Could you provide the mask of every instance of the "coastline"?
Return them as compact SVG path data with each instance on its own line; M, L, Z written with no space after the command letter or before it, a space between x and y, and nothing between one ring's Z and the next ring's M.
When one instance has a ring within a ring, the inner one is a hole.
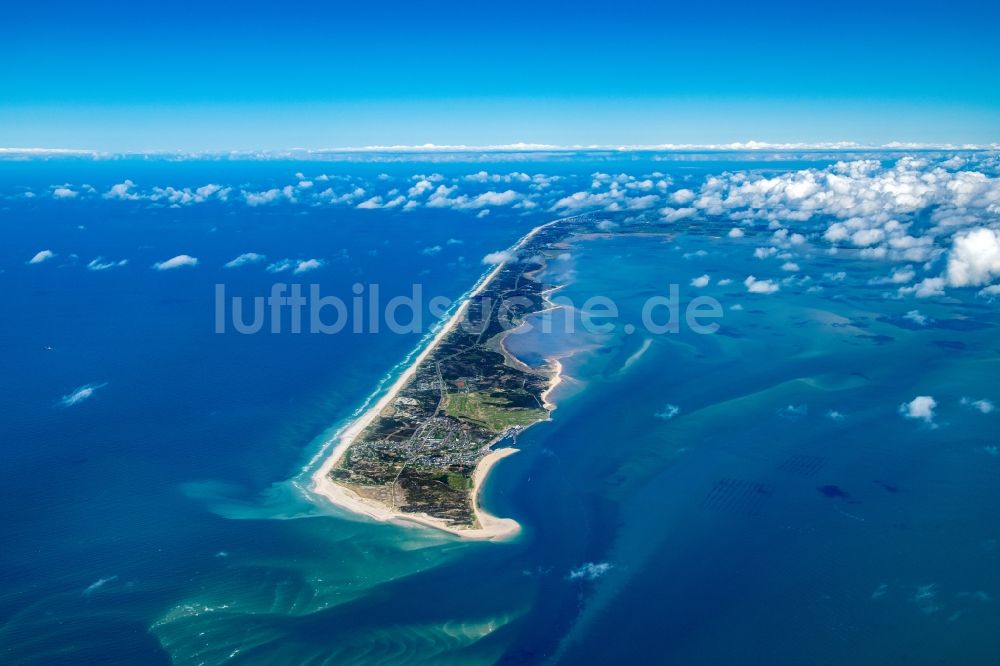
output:
M378 401L336 435L337 441L333 449L311 476L310 490L336 506L356 514L363 515L378 521L431 527L466 539L497 540L513 537L520 532L520 525L513 519L496 517L483 510L478 499L482 486L492 467L500 460L517 452L517 448L507 447L491 451L477 463L473 473L472 504L480 527L468 529L458 529L443 520L419 513L406 513L389 509L380 503L366 499L332 481L329 474L361 433L395 398L400 391L415 374L418 367L462 319L472 298L485 289L508 262L499 264L483 278L465 298L452 316L413 360ZM550 385L543 394L544 407L551 412L556 406L546 398L560 382L561 364L555 359L555 371L550 377ZM560 218L535 227L509 249L514 253L541 230L566 218Z

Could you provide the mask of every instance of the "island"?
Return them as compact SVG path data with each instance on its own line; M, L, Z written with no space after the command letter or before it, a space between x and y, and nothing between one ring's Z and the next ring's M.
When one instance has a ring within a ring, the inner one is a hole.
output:
M512 446L498 446L529 426L548 419L554 405L546 398L559 381L560 365L555 359L531 368L508 352L503 340L529 316L551 306L546 295L558 286L543 284L541 277L548 262L566 250L568 240L628 230L629 223L610 223L606 217L589 214L561 219L536 227L503 255L504 260L484 276L445 324L377 403L337 435L331 452L312 476L312 491L344 509L382 521L405 521L427 525L467 538L500 539L518 533L517 521L492 516L479 507L478 496L484 479L495 462L517 451ZM644 221L640 230L648 232L650 225Z

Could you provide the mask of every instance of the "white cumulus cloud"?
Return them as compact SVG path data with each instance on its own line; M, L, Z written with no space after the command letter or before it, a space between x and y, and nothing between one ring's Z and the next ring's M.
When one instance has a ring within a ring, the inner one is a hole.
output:
M97 390L107 385L105 382L100 384L89 384L78 387L70 393L63 396L60 400L60 404L65 407L74 406L92 397Z
M993 277L1000 276L1000 233L992 229L981 227L959 234L955 236L948 258L946 276L949 285L955 287L980 286L992 281Z
M267 256L253 252L247 252L238 256L224 265L225 268L235 268L247 265L259 263L265 261Z
M751 274L744 281L745 286L750 293L769 294L779 291L780 287L778 284L771 280L760 280Z
M926 278L913 286L907 287L901 287L897 290L900 295L913 295L919 298L929 298L944 295L945 279L940 277Z
M693 201L696 197L695 193L689 189L681 189L674 192L670 195L670 199L674 204L684 205Z
M937 405L937 401L932 396L917 396L912 400L901 404L899 410L902 415L907 418L922 420L928 423L932 423L934 418L934 411Z
M664 207L660 212L664 221L669 222L674 222L692 217L697 214L697 210L689 207L681 208Z
M314 259L302 259L298 260L288 259L282 259L270 264L266 268L267 271L273 273L282 273L290 270L294 274L303 274L320 268L326 263L322 260L313 258Z
M606 574L612 567L611 563L603 562L597 563L589 562L577 568L570 571L568 575L568 580L581 580L592 581Z
M55 253L50 250L46 249L38 252L27 262L30 265L34 265L42 263L46 261L55 257Z
M185 267L192 267L198 265L198 259L186 254L181 254L161 262L157 262L152 266L155 270L162 271Z
M104 271L109 270L127 265L128 260L124 259L116 261L112 260L107 260L103 257L98 256L87 264L87 269L93 271Z
M966 406L978 411L983 414L989 414L995 411L996 407L994 403L988 399L974 399L963 397L960 401L962 405Z
M977 297L984 298L991 302L1000 296L1000 284L994 284L996 285L991 285L982 289L977 292Z
M672 419L680 413L680 407L673 404L668 404L660 411L655 413L654 417L661 420L668 421Z
M490 253L483 257L482 262L484 264L491 265L495 265L507 262L516 261L517 255L509 251L499 251L497 252Z
M107 199L133 200L140 199L137 194L129 192L134 187L135 183L129 179L127 179L121 183L114 185L102 196Z
M297 263L293 272L295 274L301 274L321 268L324 264L323 260L315 259L311 259L301 260Z

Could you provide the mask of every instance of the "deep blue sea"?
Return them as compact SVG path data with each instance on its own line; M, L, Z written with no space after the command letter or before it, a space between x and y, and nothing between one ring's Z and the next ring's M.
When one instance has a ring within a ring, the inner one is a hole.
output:
M489 208L474 199L485 192L576 192L607 172L667 183L648 190L663 197L725 171L824 168L839 158L665 160L636 156L583 160L326 162L66 159L0 162L0 279L4 299L0 346L0 662L7 664L330 663L995 664L1000 660L1000 496L999 415L970 405L975 400L1000 400L998 308L967 290L927 299L885 297L887 263L850 253L827 254L815 233L794 249L797 272L753 255L773 234L764 220L737 237L695 230L670 236L592 238L575 242L550 276L574 304L596 295L611 297L634 332L523 335L510 346L521 355L560 355L565 371L552 419L517 436L518 452L490 474L482 502L492 513L521 522L521 536L505 543L470 543L424 528L370 523L309 502L298 487L330 436L391 380L437 320L425 314L419 332L306 333L216 333L216 285L245 298L267 294L275 282L311 284L350 303L353 285L378 285L383 300L410 293L417 282L426 294L457 299L489 268L480 260L563 213L498 197ZM725 309L719 332L653 335L639 326L644 301L677 283L683 301L711 294ZM427 188L455 187L448 206L357 208L376 191L383 206L431 174ZM813 279L783 282L779 293L753 293L744 286L747 275L780 280L793 273ZM935 399L934 419L905 418L899 406L925 394ZM553 182L465 178L480 172L559 175ZM329 183L331 199L361 187L367 191L341 206L308 198ZM160 271L151 266L184 254L198 264ZM279 271L282 260L317 261L315 270ZM234 189L227 198L195 192L210 182ZM230 269L224 264L250 251L267 257ZM136 198L102 196L127 179ZM251 206L237 191L279 192ZM712 279L704 289L690 283L703 273Z

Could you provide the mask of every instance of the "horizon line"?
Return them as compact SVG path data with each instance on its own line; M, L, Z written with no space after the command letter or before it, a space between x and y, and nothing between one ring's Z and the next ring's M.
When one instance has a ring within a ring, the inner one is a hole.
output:
M621 153L645 152L678 153L703 152L729 152L830 151L837 152L868 151L873 152L946 150L951 151L983 151L1000 150L1000 142L986 143L943 143L894 141L880 144L871 144L849 141L819 142L771 142L751 140L744 142L715 143L657 144L570 144L566 145L518 142L506 144L471 145L457 144L405 144L323 148L251 149L216 150L153 149L147 150L114 150L35 147L0 147L0 158L63 157L88 157L99 159L131 157L232 158L254 158L269 159L293 157L316 157L340 155L381 154L442 154L491 153L495 154L604 152Z

